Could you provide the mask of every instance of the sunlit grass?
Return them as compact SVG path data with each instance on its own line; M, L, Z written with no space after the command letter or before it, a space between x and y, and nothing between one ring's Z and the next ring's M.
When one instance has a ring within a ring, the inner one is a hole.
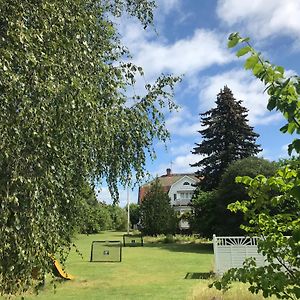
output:
M38 296L27 294L25 299L32 300L59 300L72 299L97 300L101 299L116 300L162 299L237 300L263 299L251 295L246 288L238 285L234 290L224 295L214 289L208 289L208 280L199 279L213 270L213 258L212 245L199 240L195 237L175 238L176 243L165 243L163 235L157 238L145 238L145 247L123 247L123 253L122 262L110 263L89 263L91 244L93 240L122 240L123 232L106 232L98 235L79 235L75 242L83 257L77 254L75 250L70 253L66 265L66 271L75 276L75 280L65 281L56 281L55 293L49 277L44 288L40 292Z
M209 288L208 285L208 281L205 282L203 281L197 285L193 290L192 294L190 298L192 300L261 300L266 299L260 294L257 295L252 293L248 291L247 286L247 285L239 283L234 284L232 288L228 291L224 293L213 288ZM270 298L266 298L272 300L278 299L276 297L272 297Z

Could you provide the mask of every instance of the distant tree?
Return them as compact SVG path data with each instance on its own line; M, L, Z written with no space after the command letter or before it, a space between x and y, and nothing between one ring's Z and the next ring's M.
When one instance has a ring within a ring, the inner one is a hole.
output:
M83 208L83 212L80 215L78 226L79 227L78 232L86 234L93 234L98 233L105 230L111 229L115 229L111 214L110 206L103 203L98 203L94 205L90 205L86 202Z
M82 200L83 200L88 204L92 206L97 206L95 205L99 204L94 187L91 183L86 180L83 180L78 189L77 197L78 197Z
M139 205L135 203L131 203L130 206L130 221L132 228L133 226L138 224L140 219L140 207Z
M142 201L140 208L141 214L141 221L142 233L148 235L166 234L171 233L175 233L178 220L174 211L170 204L170 199L168 195L164 192L160 183L157 178L151 185L149 190Z
M120 231L125 231L127 227L127 214L125 209L117 205L113 205L109 206L109 209L112 221L112 225L113 229Z
M98 206L97 220L99 224L100 228L101 231L105 230L114 229L114 225L113 222L109 208L109 205L100 202Z
M300 157L298 156L290 156L292 157L284 158L280 158L276 163L276 164L278 167L278 168L287 166L291 166L297 168L299 168L300 166Z
M101 231L101 227L99 222L98 219L98 215L99 209L97 204L97 206L93 206L89 205L86 203L83 208L83 213L81 214L80 223L78 223L78 229L79 233L88 234L93 234L98 233Z
M204 156L200 161L190 166L201 168L195 173L201 180L199 184L202 190L209 191L217 187L220 181L222 175L228 166L234 161L254 155L261 151L260 147L255 142L259 135L253 131L253 128L247 124L247 109L241 105L242 101L235 99L231 90L226 85L217 96L216 107L201 114L201 124L205 129L199 131L203 138L202 142L197 145L191 153Z

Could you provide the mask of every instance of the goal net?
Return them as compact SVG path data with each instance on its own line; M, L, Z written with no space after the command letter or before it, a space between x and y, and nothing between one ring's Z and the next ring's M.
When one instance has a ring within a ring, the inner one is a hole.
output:
M121 262L122 258L122 245L120 241L93 241L91 247L91 252L90 261L93 262Z
M123 245L124 247L128 246L132 247L143 246L143 239L142 235L124 234L123 237Z

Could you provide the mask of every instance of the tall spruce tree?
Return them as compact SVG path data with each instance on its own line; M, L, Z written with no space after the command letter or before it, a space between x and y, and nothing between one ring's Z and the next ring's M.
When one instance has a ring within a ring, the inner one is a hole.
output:
M259 135L253 131L253 127L248 125L247 114L248 110L240 104L243 102L235 99L231 90L226 85L217 96L216 108L211 109L206 112L201 114L201 125L206 128L199 131L203 138L202 142L197 144L192 153L205 156L198 162L190 166L199 168L195 175L202 178L198 186L203 190L208 191L217 187L220 181L221 176L229 165L236 160L255 155L262 150L256 145L256 140Z

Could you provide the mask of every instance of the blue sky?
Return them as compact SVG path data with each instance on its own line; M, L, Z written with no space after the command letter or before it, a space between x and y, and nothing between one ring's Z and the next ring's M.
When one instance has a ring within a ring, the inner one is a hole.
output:
M162 73L170 73L176 75L184 74L182 82L177 85L175 93L175 102L180 106L180 110L166 116L166 125L171 134L171 138L167 145L167 151L164 144L154 143L157 154L157 160L147 162L147 169L153 176L165 174L165 169L172 166L172 172L195 172L196 168L192 168L188 165L201 159L195 155L191 154L194 144L201 142L201 135L196 131L201 129L199 113L204 112L213 107L218 93L225 84L231 89L236 99L243 99L243 105L249 109L249 123L260 136L257 142L261 145L263 152L259 155L272 161L287 156L287 145L292 141L293 137L289 135L280 133L279 128L285 123L278 112L270 112L266 109L267 101L267 95L263 93L264 86L248 72L243 69L244 59L237 59L234 54L234 50L227 49L227 38L231 32L239 31L242 36L250 36L252 44L257 50L261 51L264 57L273 63L284 67L289 74L299 74L300 68L299 56L300 50L300 0L182 0L160 0L156 2L158 7L155 13L155 30L152 26L145 31L136 20L125 18L121 20L119 26L123 42L130 50L133 62L142 67L145 73L145 80L151 83ZM110 198L107 187L103 186L99 195L100 199L110 202ZM138 93L143 91L144 79L138 80L134 92ZM126 199L126 191L120 189L120 205L124 206ZM130 192L131 202L137 202L137 188Z

